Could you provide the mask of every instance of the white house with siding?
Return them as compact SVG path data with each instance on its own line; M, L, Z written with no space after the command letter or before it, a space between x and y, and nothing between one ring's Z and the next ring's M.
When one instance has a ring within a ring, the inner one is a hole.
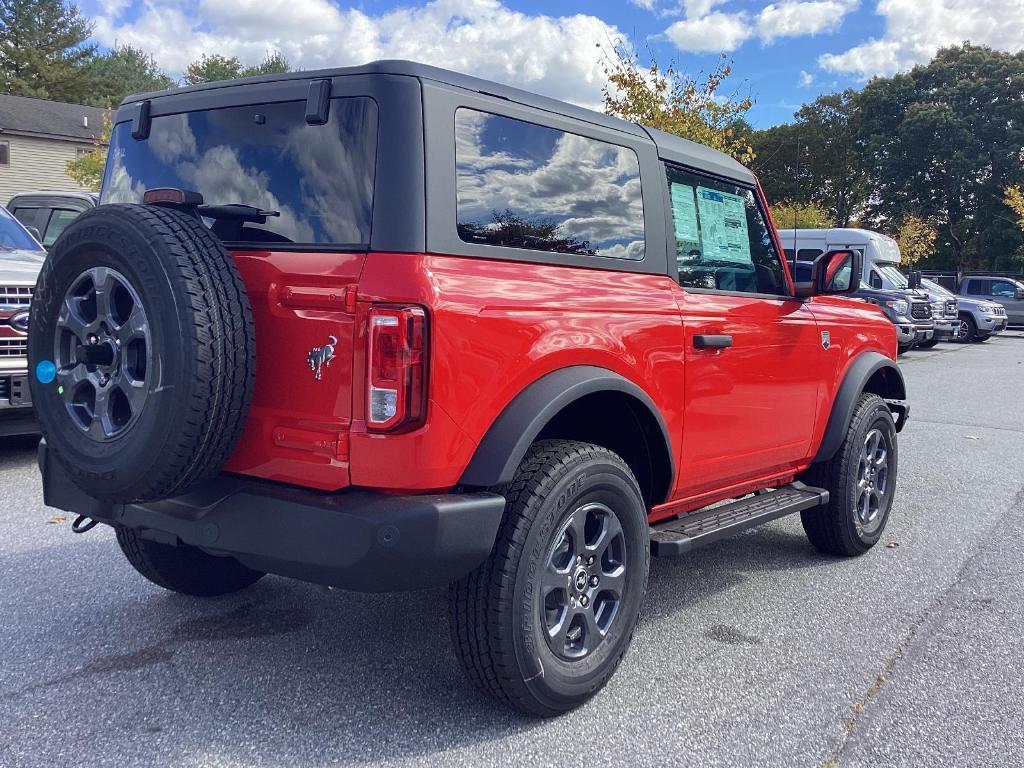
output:
M16 194L42 190L57 191L70 191L84 189L66 174L67 163L93 148L94 138L102 131L104 110L100 108L4 94L0 94L0 205L5 205Z

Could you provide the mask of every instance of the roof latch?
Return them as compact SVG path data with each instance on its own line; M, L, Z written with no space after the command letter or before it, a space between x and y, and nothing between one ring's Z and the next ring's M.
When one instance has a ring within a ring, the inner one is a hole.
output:
M323 125L327 123L329 115L331 88L331 79L310 81L306 103L305 120L308 125Z

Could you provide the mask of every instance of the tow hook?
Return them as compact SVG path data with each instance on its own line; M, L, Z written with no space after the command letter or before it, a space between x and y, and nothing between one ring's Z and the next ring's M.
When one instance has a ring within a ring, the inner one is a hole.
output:
M73 533L79 534L86 533L97 525L99 521L84 515L78 515L72 524L71 528Z

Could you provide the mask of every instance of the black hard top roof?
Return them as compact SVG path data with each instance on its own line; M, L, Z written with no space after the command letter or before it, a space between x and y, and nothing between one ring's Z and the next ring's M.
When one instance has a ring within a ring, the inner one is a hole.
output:
M432 66L404 60L380 60L357 66L269 75L215 82L181 88L132 95L125 99L123 104L174 96L178 94L292 80L313 80L343 76L381 74L410 76L496 97L527 106L576 119L639 137L648 137L656 144L661 158L753 185L755 177L750 170L724 153L662 131L642 126L565 102L494 82Z

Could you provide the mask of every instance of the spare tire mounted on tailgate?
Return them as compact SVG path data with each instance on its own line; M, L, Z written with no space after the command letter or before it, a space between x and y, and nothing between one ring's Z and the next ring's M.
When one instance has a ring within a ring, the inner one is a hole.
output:
M112 502L150 501L178 494L197 482L217 473L232 453L245 423L255 377L255 336L250 304L236 266L223 246L196 215L160 207L136 205L104 205L87 212L70 224L56 243L40 275L31 309L29 349L33 401L48 447L83 491L96 498Z

